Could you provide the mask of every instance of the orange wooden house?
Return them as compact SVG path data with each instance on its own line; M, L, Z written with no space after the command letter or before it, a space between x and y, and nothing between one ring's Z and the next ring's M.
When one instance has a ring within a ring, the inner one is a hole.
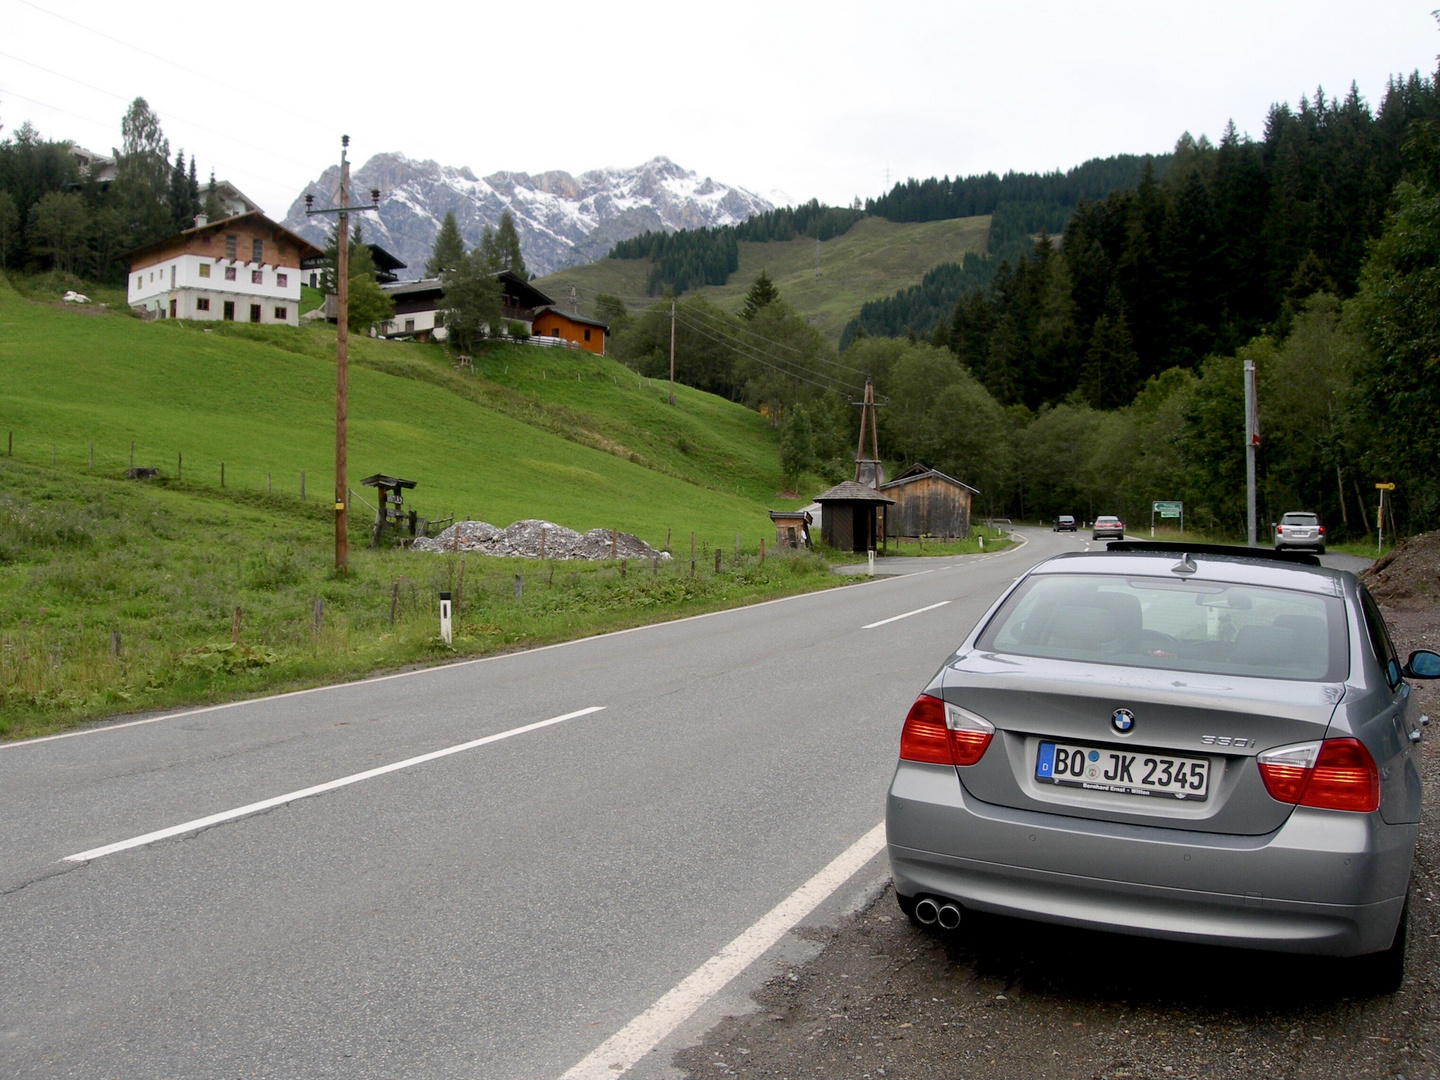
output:
M599 320L563 311L554 307L543 307L535 311L532 321L532 334L537 336L559 338L571 342L596 355L605 355L608 324Z

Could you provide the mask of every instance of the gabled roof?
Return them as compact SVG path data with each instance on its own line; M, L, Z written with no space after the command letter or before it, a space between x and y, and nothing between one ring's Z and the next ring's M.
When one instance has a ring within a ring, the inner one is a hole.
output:
M418 296L433 292L437 298L443 293L444 284L441 278L427 278L414 281L398 282L381 286L387 294L394 297L407 296Z
M555 304L554 299L537 288L524 278L510 270L503 270L497 274L507 295L514 299L517 306L525 308L535 308Z
M535 315L536 320L546 313L553 313L578 324L597 327L608 332L608 324L598 319L572 313L552 305L547 305L536 310Z
M918 463L903 471L896 477L890 481L881 485L882 490L909 483L922 478L937 477L956 486L962 487L974 494L980 494L979 490L944 473Z
M815 502L823 504L827 502L853 502L857 501L888 504L892 504L896 501L880 494L873 488L851 481L844 481L815 498Z
M180 238L193 236L212 231L221 231L231 228L244 220L272 230L283 235L296 245L298 255L301 259L324 253L308 241L275 222L257 210L221 219L194 227L121 253L118 257L132 260L149 252L171 246Z

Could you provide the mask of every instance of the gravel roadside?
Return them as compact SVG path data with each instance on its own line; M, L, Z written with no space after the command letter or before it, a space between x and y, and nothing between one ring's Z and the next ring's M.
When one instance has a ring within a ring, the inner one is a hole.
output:
M722 1021L700 1044L677 1053L673 1063L693 1077L1336 1077L1440 1077L1440 741L1434 728L1421 745L1426 804L1415 869L1407 976L1400 992L1380 998L1349 997L1346 968L1337 961L1189 946L970 914L957 932L916 929L900 912L890 889L840 927L819 932L827 944L812 963L774 976L756 996L759 1011ZM1416 648L1440 648L1440 607L1412 598L1386 610L1401 656ZM1415 681L1416 709L1440 719L1440 687Z

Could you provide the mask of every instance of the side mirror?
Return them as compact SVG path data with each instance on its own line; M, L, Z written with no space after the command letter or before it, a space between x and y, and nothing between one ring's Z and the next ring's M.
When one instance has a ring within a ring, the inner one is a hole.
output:
M1402 670L1403 677L1428 680L1440 678L1440 653L1428 650L1413 651Z

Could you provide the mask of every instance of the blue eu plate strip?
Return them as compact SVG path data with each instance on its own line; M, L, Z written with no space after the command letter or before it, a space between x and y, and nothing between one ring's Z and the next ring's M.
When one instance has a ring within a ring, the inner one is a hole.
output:
M1051 742L1041 742L1039 749L1036 772L1037 778L1052 778L1055 752L1055 744Z

